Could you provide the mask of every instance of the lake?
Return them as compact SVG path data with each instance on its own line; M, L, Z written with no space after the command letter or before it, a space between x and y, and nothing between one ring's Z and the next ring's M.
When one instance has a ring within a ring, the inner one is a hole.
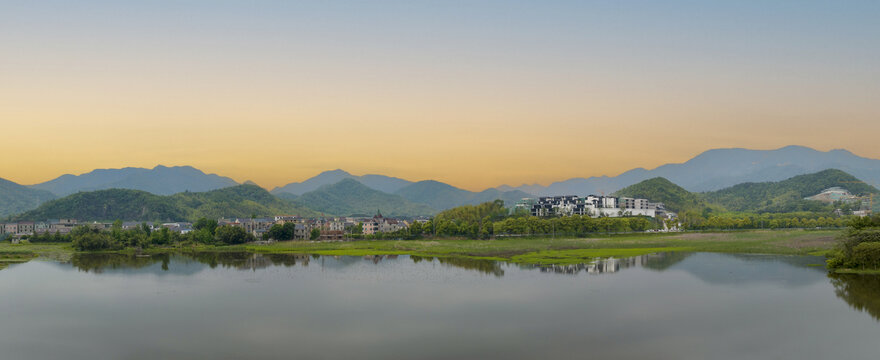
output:
M231 253L141 257L118 255L75 255L69 262L37 261L11 265L0 272L0 358L5 359L414 359L514 359L603 357L617 359L871 359L880 353L880 276L828 276L819 257L712 254L708 253L666 253L578 265L540 268L487 261L396 256L344 257Z

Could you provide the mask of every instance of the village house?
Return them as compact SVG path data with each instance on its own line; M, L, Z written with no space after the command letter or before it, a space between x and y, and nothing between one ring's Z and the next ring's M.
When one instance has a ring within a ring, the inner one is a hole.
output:
M324 241L338 241L344 239L344 231L338 230L322 230L320 235L319 240Z
M275 224L282 225L289 222L297 223L302 221L303 219L301 217L293 215L278 215L274 217L274 222Z
M184 222L175 222L173 223L163 223L161 227L167 228L171 231L176 233L185 234L190 232L193 230L192 223Z
M17 233L20 234L33 234L35 229L35 223L31 221L23 221L18 223L18 229Z
M371 235L379 233L389 233L398 231L407 228L409 224L406 221L384 217L379 213L373 217L362 222L363 226L363 235Z
M71 232L73 228L75 228L77 224L77 220L73 219L49 219L50 229L50 233L58 233L63 235Z

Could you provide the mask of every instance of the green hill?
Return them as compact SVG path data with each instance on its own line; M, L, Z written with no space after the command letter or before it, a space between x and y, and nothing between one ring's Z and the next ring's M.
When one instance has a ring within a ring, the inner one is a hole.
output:
M861 196L880 193L876 188L859 182L859 179L845 172L834 169L830 169L811 174L797 176L778 182L744 183L717 191L704 193L705 198L709 201L720 205L731 211L760 212L830 211L832 206L827 204L816 201L804 200L805 197L811 196L831 187L840 187L849 190L852 194Z
M308 217L318 216L319 213L311 209L296 204L290 201L276 197L261 187L254 185L240 185L206 192L194 193L189 192L179 193L169 197L182 208L187 209L187 219L197 219L203 217L211 219L222 217L235 217L266 216L286 214Z
M432 208L422 204L416 204L409 201L400 196L385 193L370 188L353 179L345 179L331 185L324 185L313 191L308 192L296 198L292 202L296 204L329 214L345 216L350 215L370 215L379 210L385 215L397 216L429 215L435 212Z
M662 177L651 178L617 191L614 195L622 197L642 198L647 199L653 202L662 202L668 210L675 212L681 212L687 210L696 210L700 211L705 208L711 206L698 194L692 193Z
M82 221L121 220L148 221L164 221L195 220L201 217L211 218L230 217L268 216L280 214L298 214L304 216L315 216L315 212L275 197L260 187L251 185L240 185L211 191L198 193L186 192L168 196L161 196L138 190L114 189L77 193L45 203L36 209L17 216L16 220L42 220L56 218L74 218Z
M47 191L34 189L0 178L0 218L36 208L41 204L47 201L54 199L54 195Z
M185 211L175 206L169 198L137 190L110 189L90 192L80 192L42 204L36 209L24 213L15 217L16 220L32 220L36 221L56 218L74 218L82 221L105 220L117 220L115 219L146 221L161 220L168 221L185 219Z

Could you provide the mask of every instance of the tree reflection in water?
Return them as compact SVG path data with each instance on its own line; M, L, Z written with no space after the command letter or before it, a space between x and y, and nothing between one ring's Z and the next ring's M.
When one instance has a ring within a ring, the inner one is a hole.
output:
M876 320L880 321L880 275L839 274L830 273L828 276L835 289L835 294L849 304L853 308L868 313Z
M491 260L453 257L438 257L437 260L440 264L464 269L477 271L486 274L493 275L500 278L505 274L499 262ZM433 257L414 256L410 256L414 263L418 263L422 261L432 262L435 258Z
M298 263L306 267L311 259L310 255L300 254L260 254L241 252L199 252L197 253L163 254L143 255L113 254L77 254L73 255L70 262L75 268L86 272L101 273L108 269L138 269L147 267L160 262L162 271L169 271L169 265L172 261L179 262L195 261L206 265L213 269L219 266L226 268L233 268L241 270L253 270L265 268L272 266L282 266L289 267L294 266Z
M75 268L87 272L101 273L107 270L138 269L161 263L161 271L169 271L170 263L187 263L195 261L211 268L219 267L253 271L274 266L292 267L297 265L308 266L311 261L321 260L321 265L335 267L351 265L359 261L367 261L377 265L383 261L392 261L398 259L398 255L372 255L360 257L340 256L323 256L311 254L265 254L241 252L197 252L189 253L141 255L119 254L75 254L70 261ZM633 257L598 259L589 263L552 266L540 266L524 265L520 268L538 269L543 272L566 274L576 274L583 271L591 274L612 273L631 267L643 267L648 269L661 271L685 259L690 253L668 252ZM475 271L497 277L503 277L505 273L502 262L490 260L455 257L427 257L414 255L409 257L415 263L436 261L442 265ZM325 258L334 260L325 263Z
M101 273L106 269L137 269L147 267L159 262L163 262L163 270L167 270L167 266L170 256L169 254L158 254L150 256L144 256L117 254L74 254L71 258L70 262L76 268L82 271L87 272Z

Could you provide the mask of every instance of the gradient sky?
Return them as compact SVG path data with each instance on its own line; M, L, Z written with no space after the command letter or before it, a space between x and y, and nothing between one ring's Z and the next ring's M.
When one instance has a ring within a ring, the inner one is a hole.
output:
M651 168L670 162L683 162L705 150L718 147L776 148L795 143L823 150L845 148L862 156L880 158L880 1L346 1L59 1L7 0L0 5L0 177L25 184L44 182L62 174L128 166L187 165L269 187L306 179L324 170L342 168L356 174L379 173L414 180L435 179L475 191L502 184L545 183L579 176L614 175L635 167Z

